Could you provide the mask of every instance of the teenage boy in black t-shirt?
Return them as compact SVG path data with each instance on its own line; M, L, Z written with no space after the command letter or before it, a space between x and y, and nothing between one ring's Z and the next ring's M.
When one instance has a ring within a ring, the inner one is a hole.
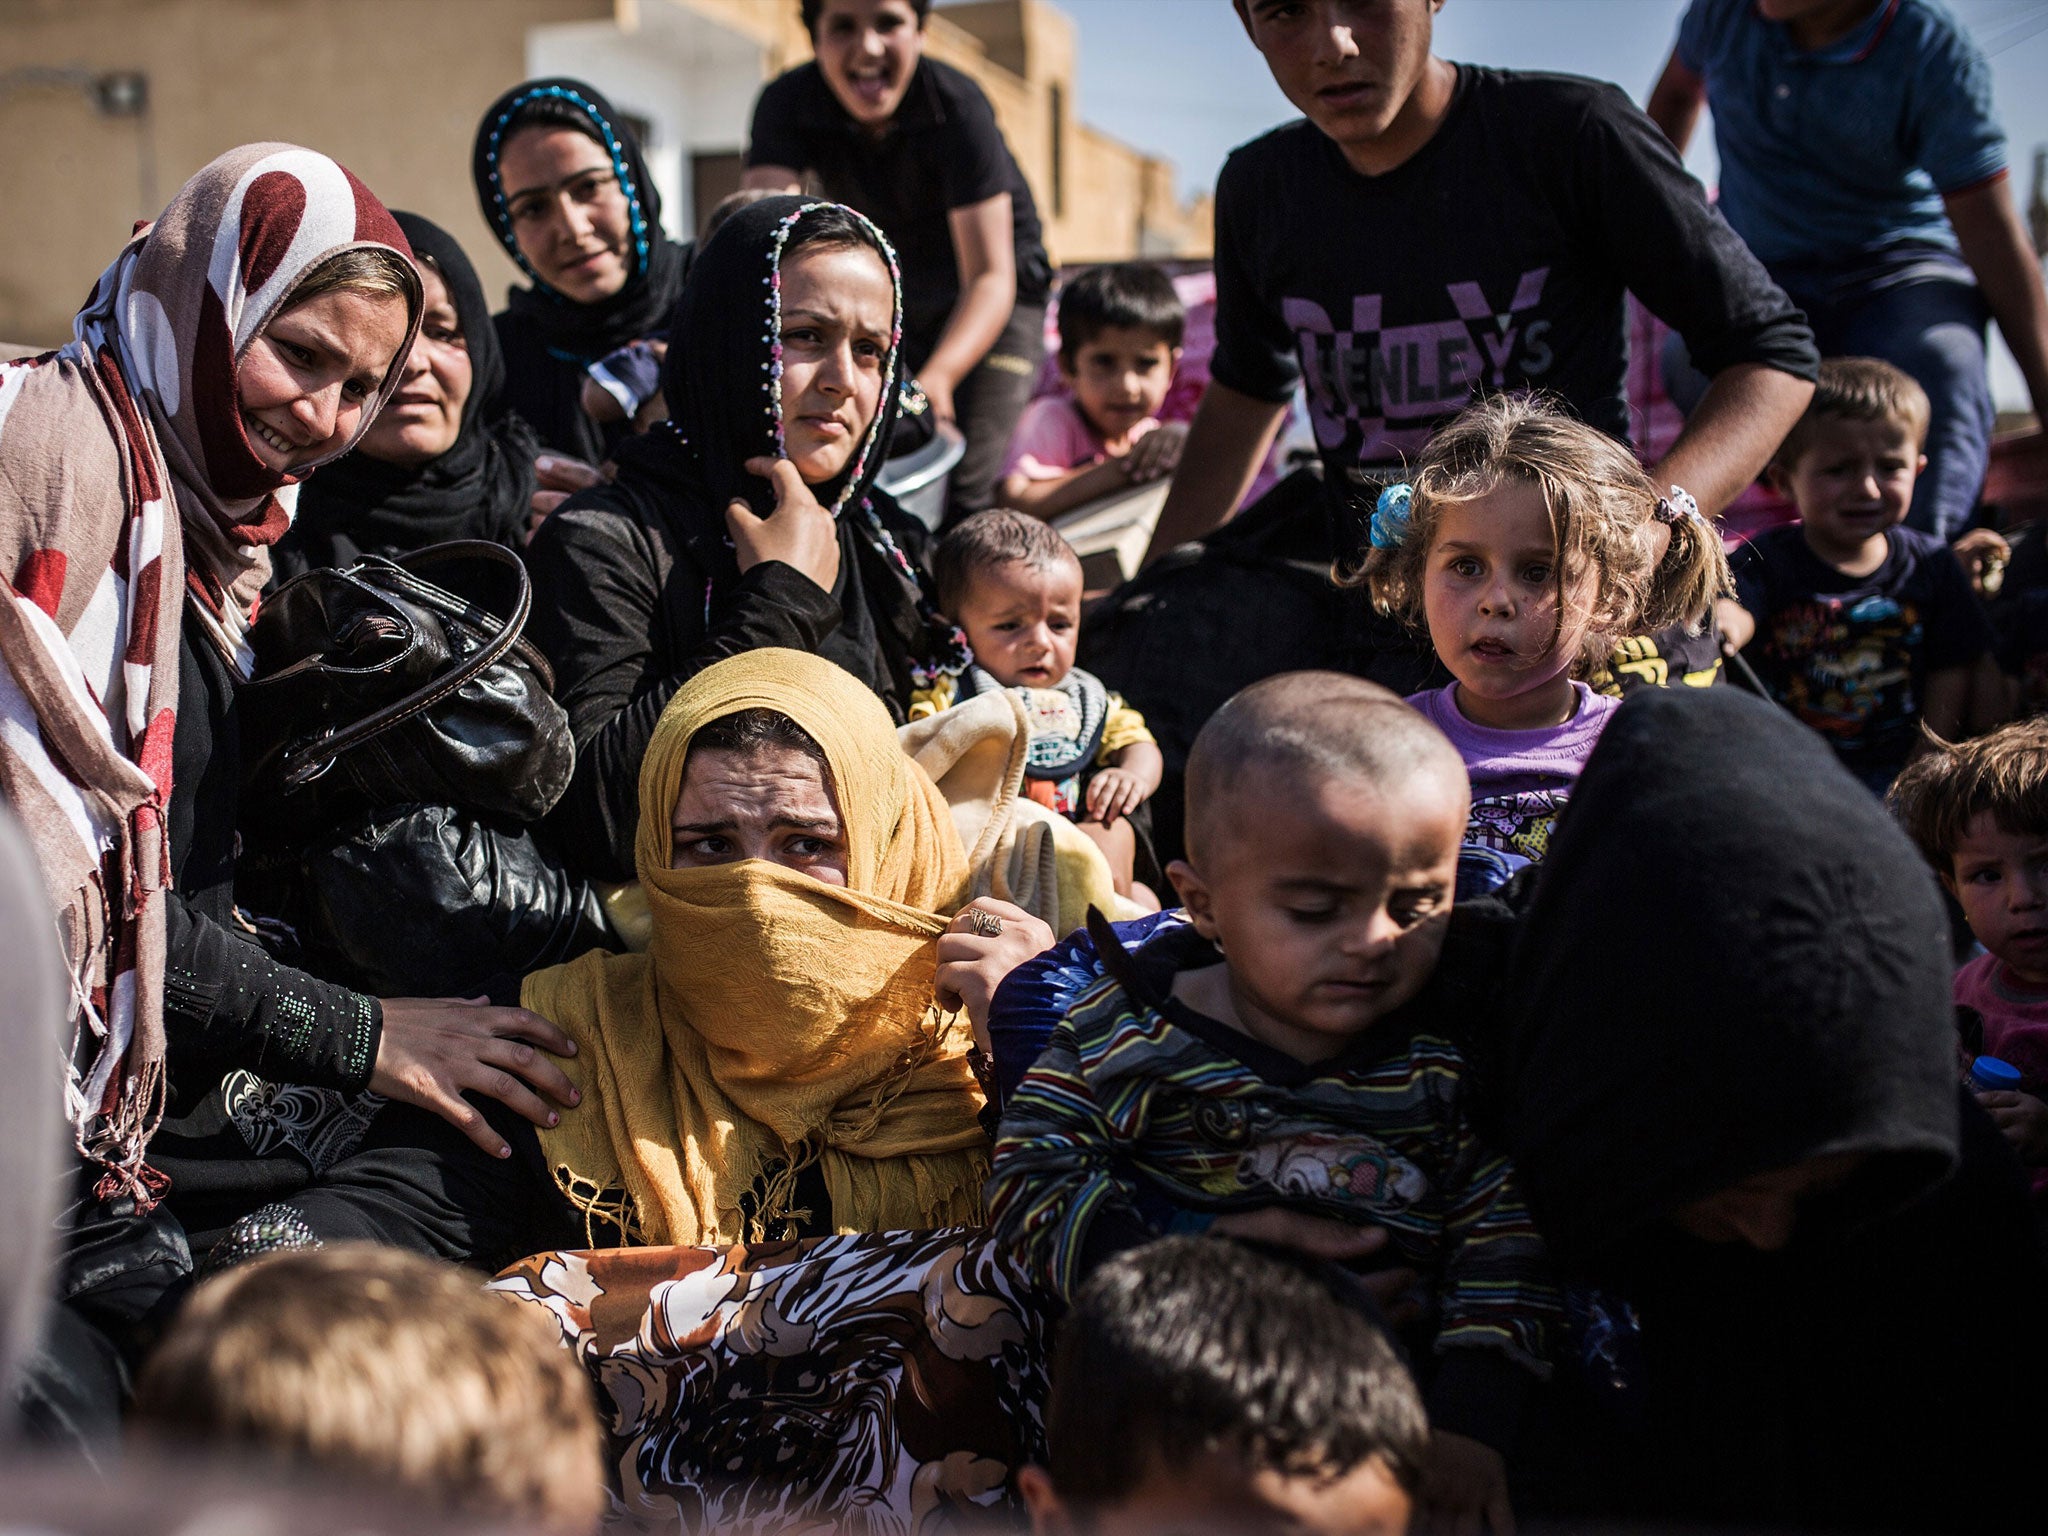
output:
M1216 193L1217 342L1211 377L1151 548L1153 555L1216 528L1238 504L1302 380L1331 489L1362 489L1391 478L1477 389L1547 389L1588 423L1625 438L1625 290L1675 327L1716 379L1654 476L1688 490L1711 516L1758 474L1807 401L1818 358L1805 321L1708 203L1659 132L1615 87L1582 79L1454 65L1430 52L1436 0L1232 0L1281 90L1305 115L1232 153Z
M1012 429L1041 371L1045 312L1052 276L1033 196L979 87L966 75L921 53L929 0L801 0L816 59L771 81L757 98L742 187L799 192L804 171L815 172L827 196L861 210L885 231L899 254L905 310L905 361L942 419L957 422L969 445L952 481L952 517L988 507Z

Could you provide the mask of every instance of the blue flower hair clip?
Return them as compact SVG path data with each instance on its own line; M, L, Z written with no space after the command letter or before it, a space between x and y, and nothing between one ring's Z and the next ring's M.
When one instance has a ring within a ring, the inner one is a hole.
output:
M1412 486L1404 482L1388 484L1380 491L1370 523L1370 542L1373 549L1391 550L1399 547L1406 539L1410 526L1412 495Z

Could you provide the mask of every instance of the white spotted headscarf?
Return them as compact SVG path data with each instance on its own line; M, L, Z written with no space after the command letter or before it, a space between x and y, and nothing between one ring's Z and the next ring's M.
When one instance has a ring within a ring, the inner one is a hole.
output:
M194 592L216 637L245 674L247 614L269 575L268 548L287 531L296 505L296 485L317 463L287 474L268 468L249 445L236 394L235 371L252 342L284 307L308 271L348 249L382 246L410 260L411 250L392 214L350 172L325 155L286 143L244 145L217 158L186 182L159 219L138 232L102 276L73 328L79 344L113 350L132 394L146 409L179 506ZM318 462L328 462L352 448L398 385L420 314L416 285L405 338L350 439Z
M65 970L71 1038L64 1102L79 1151L102 1168L101 1195L126 1194L146 1209L165 1187L143 1156L164 1107L166 900L182 596L190 591L215 643L246 671L246 622L268 570L268 546L289 527L296 477L267 469L244 437L234 375L240 358L310 270L340 250L383 245L411 260L403 235L381 203L330 158L275 143L231 150L191 178L157 222L139 231L100 278L63 351L0 365L0 797L19 819L37 860L51 928L15 935L23 945L49 944ZM415 272L410 325L361 427L396 387L419 310Z

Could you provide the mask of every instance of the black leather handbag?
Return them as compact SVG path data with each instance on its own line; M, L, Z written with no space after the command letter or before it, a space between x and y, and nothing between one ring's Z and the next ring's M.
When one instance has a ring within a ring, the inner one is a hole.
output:
M552 697L552 674L545 660L521 634L531 606L531 581L516 554L487 540L442 543L392 560L368 555L347 570L317 569L294 578L266 597L251 632L256 668L239 692L245 815L259 825L281 820L299 828L365 809L420 802L454 806L487 818L531 822L553 807L572 777L574 750L566 715Z

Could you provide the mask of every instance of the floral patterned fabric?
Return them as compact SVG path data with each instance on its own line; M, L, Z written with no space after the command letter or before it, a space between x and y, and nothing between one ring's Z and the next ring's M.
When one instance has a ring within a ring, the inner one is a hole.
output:
M927 1233L859 1234L725 1247L665 1247L539 1254L506 1270L493 1289L548 1311L591 1375L611 1437L621 1515L648 1529L677 1531L803 1529L919 1536L977 1527L1011 1507L1013 1472L1044 1454L1042 1415L1052 1314L985 1231L957 1228Z

